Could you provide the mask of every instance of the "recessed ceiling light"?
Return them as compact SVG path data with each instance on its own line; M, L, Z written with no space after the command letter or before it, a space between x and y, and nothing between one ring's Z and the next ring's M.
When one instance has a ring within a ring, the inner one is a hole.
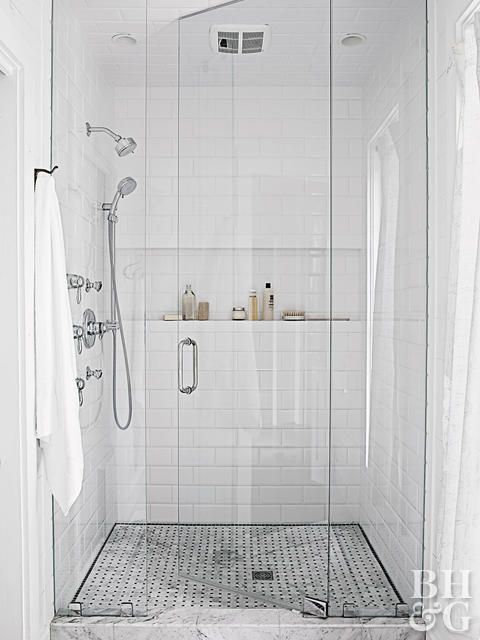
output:
M136 38L132 34L128 33L118 33L113 35L111 39L113 43L119 46L131 46L136 44L137 42Z
M341 37L340 41L343 46L348 47L355 47L364 44L367 39L365 35L358 33L348 33Z

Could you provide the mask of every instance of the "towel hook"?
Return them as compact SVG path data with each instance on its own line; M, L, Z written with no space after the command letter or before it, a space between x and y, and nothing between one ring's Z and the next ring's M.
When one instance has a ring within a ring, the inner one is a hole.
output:
M52 169L48 170L49 169L39 168L35 168L34 171L34 184L36 184L38 174L42 172L51 175L59 168L56 164Z

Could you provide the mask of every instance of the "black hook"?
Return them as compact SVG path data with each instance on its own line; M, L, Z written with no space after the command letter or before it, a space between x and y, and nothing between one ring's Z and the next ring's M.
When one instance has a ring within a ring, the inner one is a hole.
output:
M35 168L34 173L34 180L35 184L36 184L38 173L43 172L51 175L59 168L58 165L56 165L50 170L49 170L41 168Z

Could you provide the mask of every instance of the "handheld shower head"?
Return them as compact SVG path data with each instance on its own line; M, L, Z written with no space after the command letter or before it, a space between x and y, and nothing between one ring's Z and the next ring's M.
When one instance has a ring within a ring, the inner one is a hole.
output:
M105 133L114 139L116 143L115 149L119 157L123 157L129 154L134 152L137 147L137 144L134 139L130 137L126 138L122 137L106 127L92 127L88 121L86 124L86 130L87 136L91 136L92 133L101 132Z
M117 192L123 197L132 193L137 187L137 183L134 178L130 177L126 177L119 181L117 188Z
M131 194L137 188L137 183L135 179L131 177L125 177L118 183L117 190L114 197L113 201L110 203L104 203L102 207L103 211L109 211L108 220L111 222L117 222L116 212L120 199L126 196Z

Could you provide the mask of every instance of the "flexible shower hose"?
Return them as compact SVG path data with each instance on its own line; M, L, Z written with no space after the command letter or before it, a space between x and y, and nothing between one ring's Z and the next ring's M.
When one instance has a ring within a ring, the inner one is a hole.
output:
M128 394L128 415L126 423L122 425L119 419L117 408L117 336L115 328L112 332L113 338L113 361L112 365L113 373L112 387L113 405L113 412L115 421L118 428L122 430L127 430L131 422L133 406L130 370L123 325L117 290L115 258L113 244L114 244L115 222L109 220L108 225L108 238L111 276L111 283L119 331L122 345L126 374Z

